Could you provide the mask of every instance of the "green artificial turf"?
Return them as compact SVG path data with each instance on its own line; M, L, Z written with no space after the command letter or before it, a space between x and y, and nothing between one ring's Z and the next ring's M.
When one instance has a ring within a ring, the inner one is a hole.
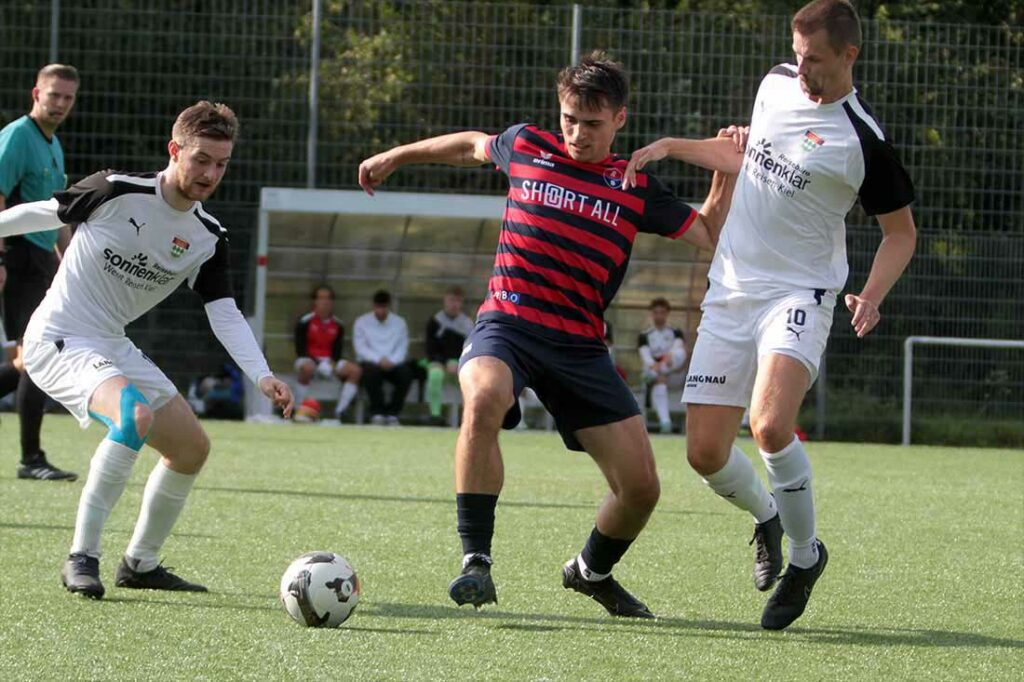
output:
M43 440L53 462L83 474L76 484L16 480L13 421L5 418L0 487L0 680L308 679L647 680L1021 679L1024 668L1024 453L1017 451L811 443L820 536L828 544L831 560L804 616L786 632L764 632L757 626L766 596L752 588L751 520L711 493L685 464L682 436L653 438L664 490L651 523L616 570L616 577L660 615L653 623L612 619L594 602L560 587L560 565L581 548L606 485L587 456L567 453L552 433L513 433L503 436L507 483L498 508L493 570L500 603L478 612L452 605L445 590L460 561L451 473L454 430L207 423L214 451L163 554L183 577L208 584L210 594L180 594L118 589L112 574L131 533L154 454L146 449L105 531L102 573L108 596L97 603L67 593L57 575L71 539L75 510L93 448L104 433L96 427L82 433L69 418L47 417ZM305 629L290 620L276 599L280 575L294 557L314 549L332 550L349 558L364 585L356 614L339 630Z

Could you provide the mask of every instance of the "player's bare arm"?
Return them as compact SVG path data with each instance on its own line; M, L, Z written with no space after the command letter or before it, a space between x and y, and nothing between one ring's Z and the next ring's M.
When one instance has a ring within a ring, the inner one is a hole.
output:
M624 174L623 188L635 186L636 173L642 170L649 164L668 157L711 170L734 174L738 173L742 164L746 136L743 132L743 146L738 146L738 142L731 138L713 138L702 140L679 138L663 138L633 153Z
M844 299L846 306L853 314L851 324L855 330L858 338L862 338L876 327L880 320L879 309L885 297L906 268L913 255L916 245L916 229L912 213L908 205L893 212L876 216L883 233L883 238L876 253L867 282L859 295L847 294Z
M723 226L729 210L737 176L719 171L714 172L708 194L691 228L683 235L682 239L702 249L715 250ZM737 152L742 153L746 144L748 129L744 127L730 126L719 131L717 139L726 139L731 141Z
M426 139L393 148L365 160L360 164L358 174L359 185L372 197L376 188L401 166L426 163L438 163L455 166L477 166L488 162L486 146L490 136L485 133L476 131L466 131Z

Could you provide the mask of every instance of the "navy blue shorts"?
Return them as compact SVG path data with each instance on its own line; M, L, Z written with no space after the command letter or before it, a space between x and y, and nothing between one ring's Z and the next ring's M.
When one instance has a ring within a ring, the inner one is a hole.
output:
M641 414L633 394L616 370L607 349L602 345L562 343L546 339L516 326L492 321L485 321L477 324L467 341L460 362L460 368L472 358L484 356L500 359L512 370L514 394L517 398L525 387L532 388L547 410L552 414L566 447L579 452L585 450L573 434L580 429L617 422ZM518 424L522 416L516 399L504 420L503 428L512 429Z

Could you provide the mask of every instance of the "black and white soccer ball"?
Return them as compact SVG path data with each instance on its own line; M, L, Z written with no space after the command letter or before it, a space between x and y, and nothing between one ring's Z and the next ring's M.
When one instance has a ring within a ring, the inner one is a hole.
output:
M348 619L358 604L361 592L361 585L353 568L343 556L327 551L315 551L303 555L292 562L283 574L280 585L280 598L288 614L299 624L311 627L337 627Z

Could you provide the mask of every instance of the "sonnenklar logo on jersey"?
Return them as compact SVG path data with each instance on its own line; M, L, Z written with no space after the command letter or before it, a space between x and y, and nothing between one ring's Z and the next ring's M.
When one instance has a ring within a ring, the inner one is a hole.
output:
M761 137L755 144L747 146L746 155L749 162L748 171L754 178L761 181L774 188L786 197L793 197L796 191L805 189L811 183L811 174L805 167L789 158L786 154L774 149L771 141Z
M808 153L812 152L824 144L825 140L816 134L811 130L807 130L804 137L802 144L803 149Z
M177 258L181 257L190 248L190 244L182 238L176 236L172 239L171 252L172 257Z
M145 253L138 252L128 258L108 247L103 250L104 265L103 270L116 278L131 288L153 291L156 287L165 285L172 281L175 273L168 271L157 263L150 265L149 258Z

